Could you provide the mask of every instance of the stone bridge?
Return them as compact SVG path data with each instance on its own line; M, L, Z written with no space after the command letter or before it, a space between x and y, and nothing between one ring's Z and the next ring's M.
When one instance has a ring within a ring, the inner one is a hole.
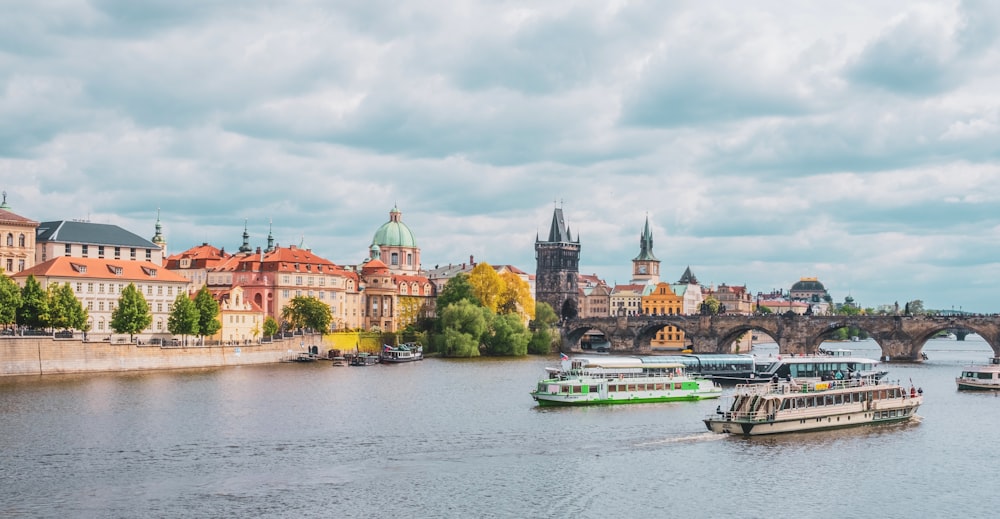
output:
M758 331L765 333L776 341L782 354L803 354L816 353L824 340L828 339L835 330L846 327L855 327L866 332L881 348L883 360L918 361L925 342L940 332L948 330L961 330L980 335L991 347L995 356L1000 356L1000 315L975 316L816 316L790 314L757 314L749 315L726 314L722 315L642 315L622 317L583 318L566 320L561 324L562 338L561 350L565 352L580 352L580 340L588 330L597 330L603 333L611 343L611 352L621 354L651 354L650 340L665 326L673 326L683 331L695 353L730 353L734 341L744 333Z

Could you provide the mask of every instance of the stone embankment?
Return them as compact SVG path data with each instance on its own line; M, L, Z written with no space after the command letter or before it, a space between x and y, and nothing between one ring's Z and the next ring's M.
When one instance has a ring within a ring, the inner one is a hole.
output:
M319 345L321 356L326 354L321 335L308 336L297 336L293 339L269 343L232 346L210 346L168 347L106 342L85 342L79 339L55 339L51 337L0 337L0 376L31 375L177 369L262 364L280 362L297 353L304 350L301 345Z

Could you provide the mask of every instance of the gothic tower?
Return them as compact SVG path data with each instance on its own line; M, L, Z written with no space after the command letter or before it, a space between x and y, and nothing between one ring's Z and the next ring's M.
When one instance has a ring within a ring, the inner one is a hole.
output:
M659 283L659 269L660 261L653 255L653 240L647 215L644 228L640 238L640 254L632 260L633 264L633 275L630 284L655 284Z
M536 278L535 297L536 301L548 303L561 318L573 318L577 316L579 307L578 279L580 247L579 236L573 241L569 228L565 224L562 208L555 208L547 242L541 241L537 235L535 244L536 258Z

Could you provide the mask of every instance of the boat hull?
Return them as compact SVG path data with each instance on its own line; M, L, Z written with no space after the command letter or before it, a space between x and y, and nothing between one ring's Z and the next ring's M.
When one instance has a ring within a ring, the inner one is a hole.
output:
M579 394L575 396L557 395L547 395L531 394L539 406L576 406L651 403L690 401L718 398L722 392L714 394L661 395L657 396L640 396L609 398L579 398Z
M969 379L957 378L956 380L957 386L959 390L968 390L983 391L1000 390L1000 381L995 380L991 381L984 380L980 381Z
M863 426L888 424L908 421L917 416L914 408L909 413L891 418L876 418L872 412L856 413L850 413L832 416L804 419L765 421L745 421L714 419L708 418L704 420L708 430L717 433L724 433L747 436L753 436L800 432L829 430Z

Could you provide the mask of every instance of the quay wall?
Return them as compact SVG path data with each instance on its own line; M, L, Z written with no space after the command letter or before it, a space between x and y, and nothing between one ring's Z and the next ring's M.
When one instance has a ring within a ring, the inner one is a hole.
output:
M0 341L0 376L61 374L76 373L175 369L262 364L280 362L305 350L300 344L319 345L321 357L326 355L325 342L319 335L309 336L300 336L270 343L245 345L169 347L138 345L129 343L85 342L79 339L54 339L50 337L3 337Z

